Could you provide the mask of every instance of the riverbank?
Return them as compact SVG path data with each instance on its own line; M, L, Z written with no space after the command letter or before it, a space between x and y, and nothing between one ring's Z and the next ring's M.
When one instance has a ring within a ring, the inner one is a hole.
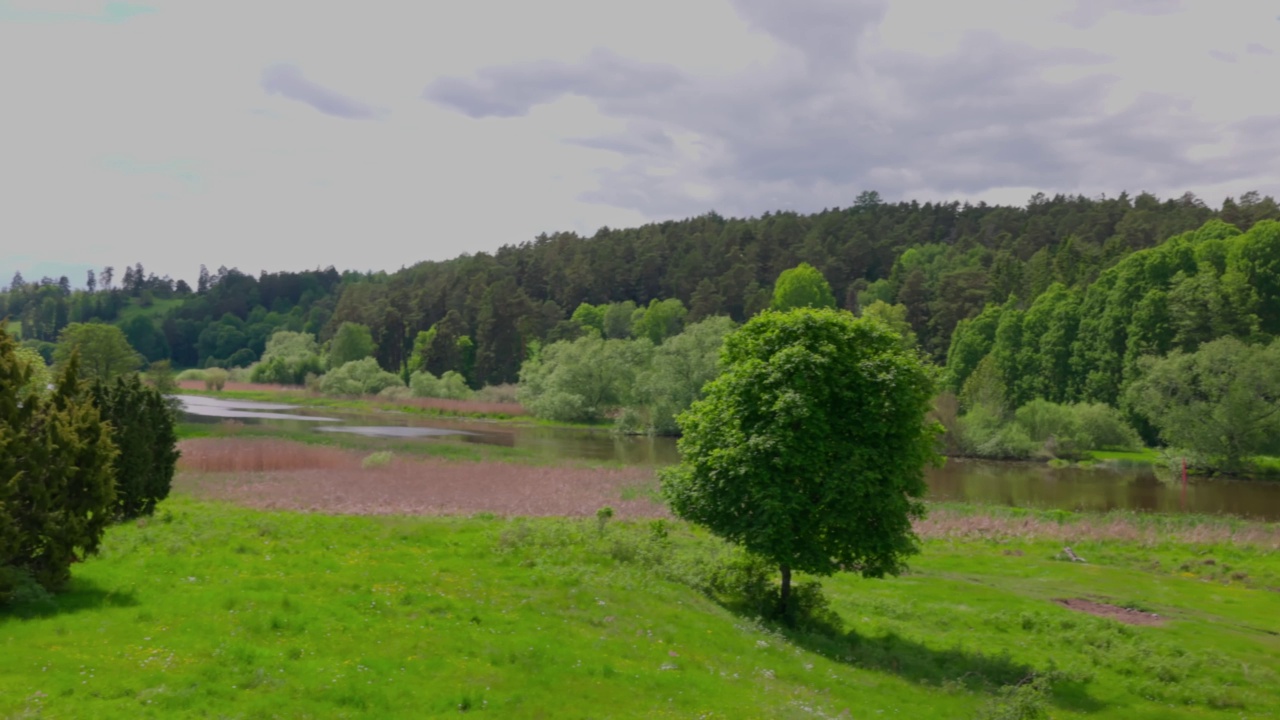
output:
M907 576L876 581L841 575L820 581L831 612L825 624L800 633L760 624L743 611L729 572L732 550L682 523L583 519L505 519L484 513L468 517L360 517L251 510L179 494L161 504L155 517L109 530L101 555L76 566L72 590L49 605L33 601L0 613L0 716L173 717L289 714L298 717L421 717L485 710L502 717L864 717L1005 717L1017 707L1037 707L1059 718L1233 718L1280 711L1280 592L1267 588L1280 573L1274 549L1276 526L1183 518L1181 535L1153 527L1150 540L1083 534L1068 538L1083 563L1064 559L1062 528L1117 527L1114 519L990 512L983 508L935 507L931 514L950 529L928 535ZM1000 533L975 523L997 522Z

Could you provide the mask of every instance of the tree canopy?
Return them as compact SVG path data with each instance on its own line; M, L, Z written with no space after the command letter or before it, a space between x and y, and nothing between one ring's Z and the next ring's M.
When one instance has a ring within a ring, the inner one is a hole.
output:
M791 569L822 575L849 568L871 578L898 573L918 546L910 521L923 514L924 467L937 459L933 444L940 428L925 421L932 404L935 381L919 357L903 348L900 337L879 322L855 318L846 311L806 308L758 315L724 340L723 373L704 388L705 397L680 416L682 463L662 472L662 490L673 512L779 565L782 573L781 608L786 612Z
M777 279L770 308L783 311L798 308L836 308L836 301L830 286L820 271L807 263L801 263L796 267L782 272Z
M78 353L80 358L79 368L84 379L111 382L122 375L136 371L142 365L142 358L130 345L121 329L115 326L98 323L74 323L64 328L60 336L54 355L59 366L65 366L73 354Z
M1266 345L1247 345L1236 339L1227 337L1207 343L1193 353L1175 351L1165 358L1147 357L1142 377L1129 388L1126 398L1130 406L1150 419L1164 440L1176 447L1204 455L1211 462L1229 471L1240 470L1249 456L1267 453L1280 453L1280 340Z

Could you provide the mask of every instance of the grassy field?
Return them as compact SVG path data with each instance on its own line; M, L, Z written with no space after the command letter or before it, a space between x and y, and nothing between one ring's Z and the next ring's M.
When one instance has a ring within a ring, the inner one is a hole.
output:
M133 298L121 308L116 323L122 323L140 315L153 318L159 318L173 308L179 306L185 301L181 298L161 299L154 299L149 307L143 307L137 298Z
M470 517L366 517L260 511L193 499L184 492L163 503L154 518L110 530L101 555L76 566L72 590L51 604L34 597L0 614L0 717L414 718L476 712L503 718L1006 718L1027 717L1156 718L1271 717L1280 711L1280 591L1280 527L1202 519L1095 516L936 506L911 574L882 582L840 575L822 582L833 615L803 631L782 631L753 620L731 550L677 522ZM1130 608L1106 611L1140 626L1070 609L1055 601L1080 599ZM1062 560L1064 537L1087 564Z

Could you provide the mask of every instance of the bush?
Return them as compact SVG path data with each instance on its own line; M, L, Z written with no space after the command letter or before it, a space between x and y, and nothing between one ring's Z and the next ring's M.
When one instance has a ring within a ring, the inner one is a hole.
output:
M410 380L410 386L413 397L436 398L462 400L470 398L473 393L467 385L463 376L455 371L446 371L439 379L427 370L412 373Z
M1057 440L1060 444L1067 441L1074 441L1078 435L1078 426L1075 414L1070 407L1041 399L1036 399L1017 409L1014 415L1014 422L1022 428L1030 439L1037 443L1044 443L1052 438Z
M1112 450L1127 451L1142 448L1142 442L1134 428L1127 423L1117 409L1100 403L1080 403L1073 406L1078 432L1077 439L1081 447L1096 450Z
M311 334L287 331L276 331L268 341L260 363L253 368L251 378L252 382L297 385L302 385L309 373L321 374L324 370L322 361L315 339Z
M1023 427L1017 424L1005 423L1001 417L985 405L978 405L958 421L959 441L964 453L974 456L997 459L1025 459L1030 457L1038 446L1028 435Z
M507 403L514 404L518 402L517 393L518 389L517 385L510 383L486 386L475 392L474 397L477 400L488 403Z
M330 395L375 395L390 387L403 387L403 383L399 376L382 369L374 358L366 358L349 362L325 374L319 381L319 388L322 393Z
M377 395L378 399L393 401L407 400L413 397L412 391L408 388L404 386L393 386L382 389Z
M30 368L17 360L13 341L0 327L0 479L0 567L0 600L8 601L22 588L22 577L29 577L46 590L58 590L68 582L71 565L96 551L116 503L114 461L118 452L111 438L109 425L104 422L79 378L79 354L73 351L67 358L52 393L41 395L19 390L30 383Z
M206 370L202 369L188 369L178 373L175 379L179 382L191 381L204 382L206 378Z
M223 391L229 375L225 369L215 367L204 370L204 376L203 380L206 390L211 391Z
M119 518L128 519L151 514L157 503L169 495L179 453L176 448L175 418L163 395L158 390L143 385L136 375L110 383L96 382L92 389L92 397L104 420L110 421L112 441L120 451L113 464L116 480L116 513Z

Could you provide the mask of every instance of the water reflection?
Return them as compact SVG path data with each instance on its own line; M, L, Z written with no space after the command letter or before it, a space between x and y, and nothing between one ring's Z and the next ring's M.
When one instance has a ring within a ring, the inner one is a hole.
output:
M1184 492L1180 480L1167 472L1163 478L1150 465L1106 465L1088 469L1073 467L1057 469L1037 463L1000 463L952 458L941 468L927 471L930 499L1030 507L1093 511L1123 509L1177 513L1225 514L1280 521L1280 482L1192 480ZM466 420L437 419L396 412L325 412L335 417L309 416L309 410L289 405L180 396L190 422L217 422L221 417L306 431L347 432L380 437L421 438L423 442L460 442L489 444L523 449L548 460L565 459L614 462L632 465L665 466L680 461L673 438L619 437L603 431ZM315 426L319 422L340 424Z

